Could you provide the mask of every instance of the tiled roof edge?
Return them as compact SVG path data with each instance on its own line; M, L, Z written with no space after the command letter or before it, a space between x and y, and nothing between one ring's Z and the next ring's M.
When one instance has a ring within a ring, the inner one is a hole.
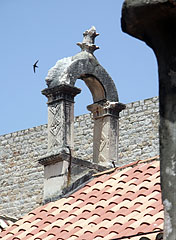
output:
M133 167L139 164L146 162L150 162L155 160L159 160L159 156L156 156L151 158L143 160L139 160L123 166L115 168L109 169L105 167L99 165L97 164L91 163L87 161L82 160L78 158L74 158L73 161L74 164L78 164L80 163L84 166L90 167L91 169L87 174L78 179L70 185L70 186L63 189L61 194L52 198L45 199L43 202L43 204L47 204L47 203L56 201L62 198L67 197L77 191L83 187L91 180L95 177L97 177L106 174L110 174L117 170L122 170L129 167ZM101 167L104 171L96 173L97 170L100 171Z
M159 160L159 156L157 156L143 160L139 160L128 164L123 166L110 169L107 170L99 173L95 173L93 176L93 177L97 177L105 174L110 174L114 172L116 170L122 170L129 167L133 167L137 165L138 164L149 162L156 160Z
M158 239L157 236L163 237L163 231L161 230L157 230L155 231L143 233L139 233L134 235L125 236L118 238L114 238L110 240L119 240L132 238L142 236L150 235L151 234L158 233L156 237L156 240Z
M159 155L156 156L151 158L150 158L142 160L139 160L126 165L119 167L116 168L116 170L119 170L124 169L128 167L132 167L137 165L138 164L149 162L156 160L159 160Z
M16 218L4 215L0 215L0 219L12 221L10 222L15 222L19 219Z
M18 219L3 215L3 217L1 214L0 219L0 232L4 231L4 230L12 224L15 223Z
M77 191L83 187L91 180L92 180L93 176L93 175L95 172L96 171L92 170L87 173L87 174L82 177L78 179L70 185L70 186L63 189L61 194L55 197L51 198L45 199L43 202L44 205L50 202L53 202L65 197L67 197Z

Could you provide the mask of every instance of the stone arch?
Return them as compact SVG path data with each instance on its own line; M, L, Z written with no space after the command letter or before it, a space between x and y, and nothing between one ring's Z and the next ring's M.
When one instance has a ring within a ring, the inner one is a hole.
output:
M95 76L87 74L80 76L79 80L80 79L83 80L85 84L88 88L92 95L92 98L94 102L102 101L106 99L107 99L106 92L106 90L105 90L103 85L101 83Z
M65 58L58 61L54 67L50 69L46 78L46 81L49 88L57 86L64 84L71 86L75 86L76 79L82 79L86 84L91 91L94 102L107 99L105 100L112 102L118 102L118 96L116 88L114 83L111 77L106 71L98 62L94 55L87 52L81 52L73 57Z

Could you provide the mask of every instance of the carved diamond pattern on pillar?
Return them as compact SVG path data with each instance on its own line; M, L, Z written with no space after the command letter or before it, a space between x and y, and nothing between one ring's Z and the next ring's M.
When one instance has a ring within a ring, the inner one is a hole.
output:
M49 114L50 130L49 128L50 133L53 137L52 142L52 146L57 146L61 144L61 139L63 134L61 129L63 125L63 117L61 113L62 111L63 105L61 104L56 103L49 107Z
M107 143L107 138L104 132L102 132L100 142L100 148L99 149L101 153L105 147Z
M61 111L61 105L55 104L55 106L53 106L49 109L52 114L52 122L50 128L50 132L55 136L57 135L61 128L62 117L60 113Z
M100 118L95 122L97 131L94 132L95 136L95 140L94 142L95 146L94 149L96 152L95 151L94 156L96 156L97 159L98 157L98 161L102 163L107 161L108 154L107 152L107 148L109 148L109 139L108 135L107 122L103 120L105 119Z
M109 141L108 137L106 133L102 131L100 142L100 146L99 151L100 152L99 156L99 160L102 164L102 162L106 162L107 160L107 149L109 145ZM103 125L105 125L104 123ZM104 128L103 129L104 131Z

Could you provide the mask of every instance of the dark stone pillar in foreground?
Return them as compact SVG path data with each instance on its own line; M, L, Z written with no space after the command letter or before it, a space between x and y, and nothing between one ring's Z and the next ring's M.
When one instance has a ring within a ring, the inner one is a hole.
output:
M126 0L124 3L122 13L122 30L127 33L143 41L153 49L157 58L159 73L159 89L160 111L160 147L161 169L161 177L162 197L165 211L164 230L164 239L171 240L176 240L176 0Z

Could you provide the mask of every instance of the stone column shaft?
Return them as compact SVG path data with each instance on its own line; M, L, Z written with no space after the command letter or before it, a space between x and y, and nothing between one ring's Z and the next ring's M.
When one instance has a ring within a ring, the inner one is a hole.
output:
M169 62L167 58L161 56L158 60L159 70L159 88L160 110L160 127L159 125L160 141L161 177L162 197L164 208L164 239L171 240L176 239L176 54L172 55ZM171 45L174 48L175 43Z
M74 98L81 90L75 87L73 87L66 85L61 85L57 87L44 89L42 92L48 99L48 151L51 155L51 152L56 153L57 153L62 149L68 146L71 148L73 147L73 135L74 127L73 129L74 123Z
M69 177L68 169L70 164L71 155L71 149L73 149L74 139L73 140L74 124L74 98L76 94L80 93L80 89L66 85L61 85L56 87L44 89L42 92L48 99L48 151L47 155L43 158L38 161L44 165L44 202L55 200L59 195L64 187L68 185Z
M126 107L122 104L120 103L113 103L107 102L105 103L95 103L87 107L89 111L93 112L94 124L93 146L93 161L100 164L108 167L111 166L112 168L112 162L117 162L118 160L118 149L119 127L119 112Z
M72 149L73 145L73 139L72 122L73 120L71 115L73 114L74 103L70 102L66 100L60 100L60 101L48 104L48 152L52 151L53 150L57 150L66 146L70 146Z

